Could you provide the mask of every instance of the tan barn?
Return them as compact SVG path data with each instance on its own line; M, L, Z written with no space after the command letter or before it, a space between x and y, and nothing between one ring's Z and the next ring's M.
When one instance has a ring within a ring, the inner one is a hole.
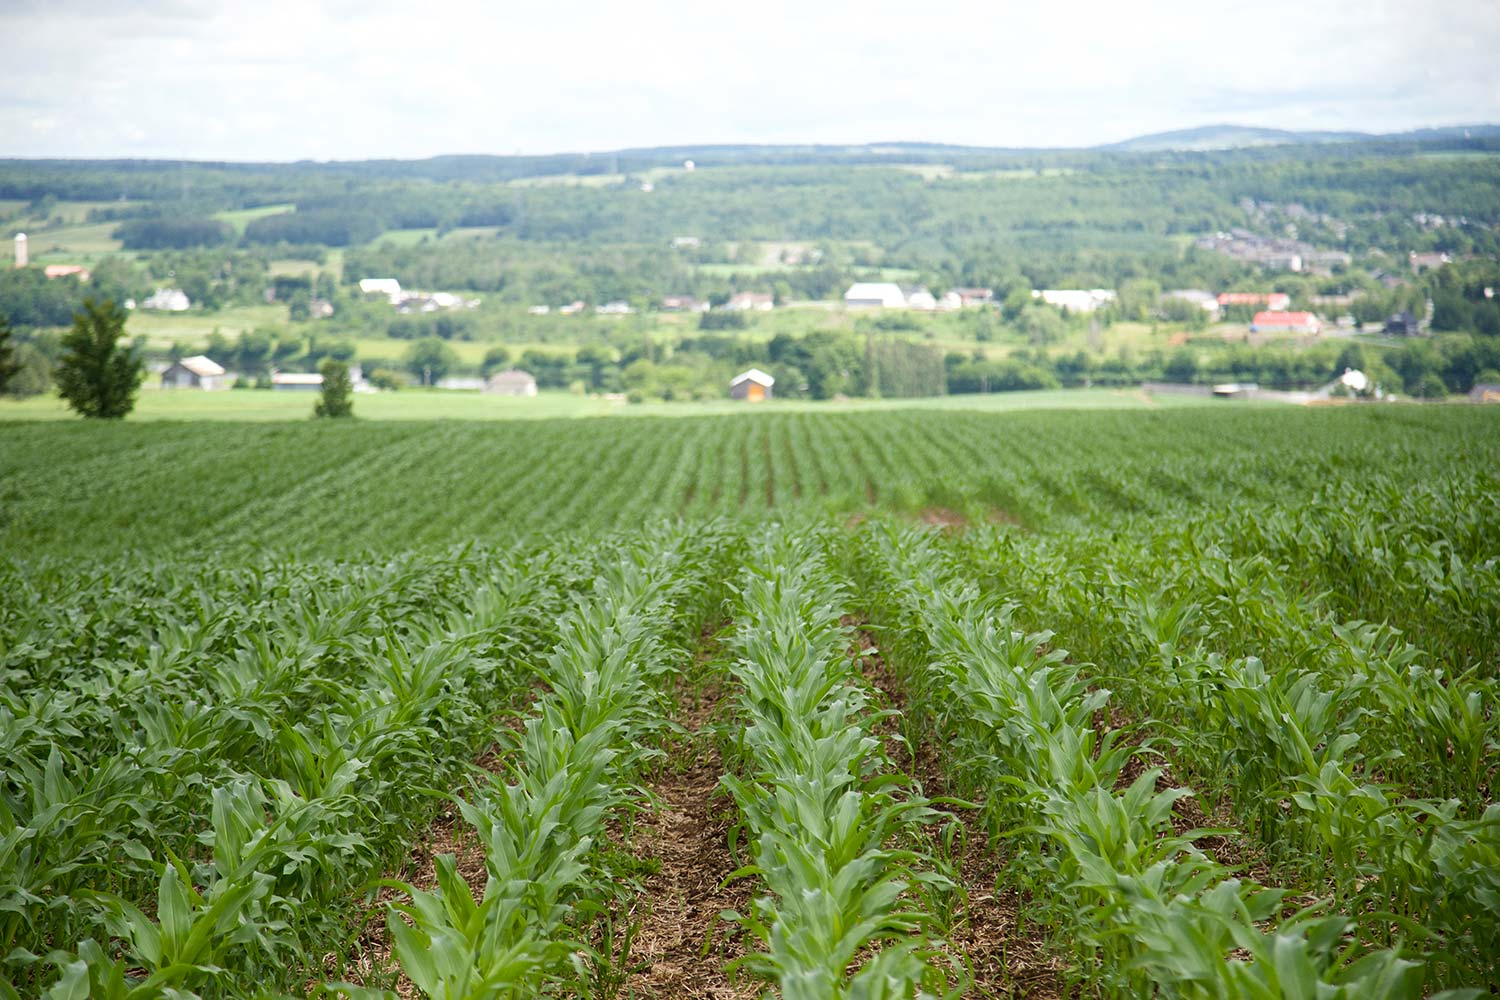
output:
M752 368L734 378L730 384L730 394L733 399L751 402L758 402L772 398L774 378L761 370Z
M534 376L525 371L512 369L492 374L485 383L484 392L491 394L524 397L532 397L537 395L537 385Z
M199 355L180 359L162 372L161 385L162 389L181 388L193 388L205 390L213 390L227 387L224 381L226 374L225 369L206 356Z

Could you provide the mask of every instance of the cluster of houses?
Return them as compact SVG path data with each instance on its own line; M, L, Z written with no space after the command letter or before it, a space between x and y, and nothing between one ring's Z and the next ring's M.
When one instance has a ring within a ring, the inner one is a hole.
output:
M197 355L176 360L161 372L161 389L193 389L203 391L225 390L232 387L236 377L206 355ZM476 389L495 395L523 397L537 396L537 384L533 375L522 370L512 369L494 373L486 379L446 379L439 383L439 388ZM323 375L316 373L274 372L269 376L272 390L314 392L322 389ZM363 375L361 366L357 363L350 366L350 377L355 391L365 392L374 391Z
M875 308L888 309L910 309L922 311L949 311L971 306L987 305L993 302L993 291L987 288L952 288L940 298L934 296L927 288L919 286L904 286L889 282L856 282L843 294L846 308L861 309Z
M178 359L161 372L161 389L192 389L209 391L230 389L237 377L204 354ZM273 372L270 377L272 389L286 391L316 391L322 389L323 375L314 373L291 373ZM358 364L351 366L351 379L356 390L368 390Z
M1200 237L1194 242L1197 248L1220 253L1235 259L1274 270L1326 275L1333 273L1334 269L1347 268L1352 263L1353 257L1346 252L1321 250L1297 239L1268 237L1237 228Z
M478 308L481 300L477 298L467 299L449 292L428 292L404 290L396 278L366 278L359 281L360 293L368 297L386 299L398 312L403 314L426 313Z

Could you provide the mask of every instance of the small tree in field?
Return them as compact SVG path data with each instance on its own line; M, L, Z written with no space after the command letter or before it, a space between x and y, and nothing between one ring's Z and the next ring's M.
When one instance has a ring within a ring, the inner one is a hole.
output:
M7 319L0 315L0 393L4 392L11 379L19 372L22 367L16 357L16 352L11 342L12 332Z
M62 340L63 352L55 376L61 395L75 411L88 418L120 419L130 412L144 375L142 360L133 349L120 343L126 320L126 313L111 300L98 301L90 298L84 300L82 311L75 313L73 328Z
M347 365L329 358L320 365L323 381L319 400L315 404L314 417L351 417L353 404L352 399L352 384Z

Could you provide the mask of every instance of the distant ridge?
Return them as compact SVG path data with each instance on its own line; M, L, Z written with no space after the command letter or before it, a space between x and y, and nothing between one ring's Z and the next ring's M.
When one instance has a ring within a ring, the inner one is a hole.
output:
M1263 146L1358 142L1419 142L1468 139L1500 138L1500 126L1492 125L1449 126L1383 134L1354 131L1301 131L1220 124L1150 134L1095 147L1103 151L1133 152L1200 151L1226 150Z

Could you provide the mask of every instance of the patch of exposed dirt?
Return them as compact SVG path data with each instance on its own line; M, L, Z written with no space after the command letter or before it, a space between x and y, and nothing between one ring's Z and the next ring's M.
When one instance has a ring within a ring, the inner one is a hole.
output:
M456 805L448 803L413 843L401 868L385 877L406 881L418 889L431 890L437 886L435 860L441 854L453 854L457 870L467 882L476 902L483 896L487 874L485 854L474 832L463 819ZM387 887L380 889L368 912L368 918L351 964L338 974L341 979L360 985L369 985L395 973L398 977L394 987L396 994L404 1000L421 996L415 986L401 973L395 959L384 917L387 904L405 898L405 894ZM500 762L498 745L492 745L475 763L492 772L498 771Z
M734 926L720 919L720 913L731 908L745 913L755 895L755 880L744 878L725 886L720 884L737 867L728 847L728 833L733 821L733 804L715 793L725 768L718 748L704 727L714 718L726 694L720 686L714 683L696 695L680 686L675 721L691 734L674 748L649 788L660 809L640 817L631 835L630 851L639 857L653 859L660 868L643 879L643 889L627 918L639 922L629 962L637 967L624 987L640 997L728 1000L757 998L764 986L750 977L729 978L725 967L746 952Z
M961 513L950 508L939 506L926 507L918 513L917 520L921 523L940 527L946 531L957 531L968 527L968 519Z
M991 506L988 510L986 516L987 522L994 525L1012 526L1024 529L1026 527L1023 521L1016 515L999 507Z
M1207 805L1195 791L1193 795L1180 799L1174 804L1172 823L1174 832L1180 835L1194 829L1226 829L1232 832L1201 837L1194 842L1210 858L1241 876L1267 886L1273 885L1273 875L1263 853L1236 829L1237 825L1228 802ZM1179 772L1171 758L1170 748L1153 747L1151 753L1134 755L1124 766L1116 781L1115 791L1122 792L1150 768L1160 768L1154 787L1158 793L1173 788L1192 788L1191 784L1179 779ZM1118 732L1117 742L1139 747L1146 742L1146 736L1118 705L1109 705L1107 718L1096 718L1095 727L1101 737L1108 731Z
M1029 902L1013 890L999 887L1003 863L993 850L974 810L944 806L959 828L951 861L963 894L944 948L972 975L971 997L1059 998L1067 996L1064 962L1049 950L1044 934L1035 926L1022 927L1020 917ZM917 792L934 798L951 795L937 748L925 739L912 744L896 738L899 721L890 717L876 731L886 739L886 750L892 761L915 779ZM845 616L840 623L856 628L849 655L859 660L864 679L879 691L885 705L906 712L905 690L879 652L873 636L856 616ZM928 852L934 856L942 855L942 829L935 824L924 831L931 841Z

